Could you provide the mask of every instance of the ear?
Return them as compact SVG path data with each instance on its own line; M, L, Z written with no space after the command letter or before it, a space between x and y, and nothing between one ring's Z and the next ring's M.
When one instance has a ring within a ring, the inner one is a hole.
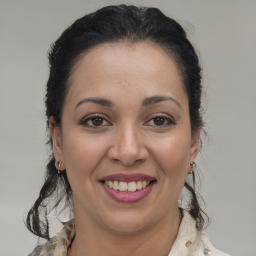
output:
M196 158L200 148L200 140L201 124L192 134L191 142L190 153L190 162L196 161L195 160ZM189 173L191 170L190 168L190 170Z
M61 131L59 126L57 125L55 120L53 116L51 116L49 120L49 127L52 139L53 147L53 152L56 162L62 161L62 164L63 162L63 158L62 145ZM64 165L63 163L59 169L58 167L59 170L65 169Z

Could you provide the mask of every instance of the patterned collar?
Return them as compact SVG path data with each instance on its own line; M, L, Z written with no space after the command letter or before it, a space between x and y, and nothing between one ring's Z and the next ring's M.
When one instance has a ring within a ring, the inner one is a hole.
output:
M192 255L197 256L197 255L204 256L222 256L227 255L220 252L213 248L207 237L199 232L196 228L196 224L195 220L191 217L189 213L183 210L183 217L178 233L177 237L170 252L168 256L188 256ZM36 247L35 249L29 256L67 256L67 251L75 236L75 222L73 218L72 220L66 223L60 233L56 236L50 239L46 244Z

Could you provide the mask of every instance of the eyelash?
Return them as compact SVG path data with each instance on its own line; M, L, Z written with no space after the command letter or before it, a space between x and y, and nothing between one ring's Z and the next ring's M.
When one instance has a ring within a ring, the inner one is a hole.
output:
M78 123L81 125L83 125L90 128L100 128L104 126L111 126L111 123L106 120L106 118L105 118L100 115L94 115L83 119ZM96 119L99 118L103 120L103 122L107 122L107 125L99 125L99 126L91 124L90 126L88 123L88 122L92 122L93 119Z
M161 125L146 125L149 126L153 126L162 128L163 127L168 127L172 125L176 125L176 123L173 118L167 117L165 115L161 114L158 114L154 116L148 121L145 123L147 124L152 121L154 121L152 122L156 121L157 118L160 118L164 120L165 124ZM167 125L166 123L167 121Z
M83 125L90 128L101 128L105 126L111 126L112 124L105 119L107 118L105 118L100 115L94 115L92 116L91 116L81 120L79 123L81 125ZM150 120L145 123L147 127L148 126L163 127L167 127L172 125L176 125L176 123L172 118L164 116L164 115L159 114L154 116L150 119ZM167 121L167 124L159 125L152 125L148 124L152 121L155 122L157 118L159 118L163 119L166 124ZM105 122L108 124L94 125L91 123L89 126L88 122L92 122L93 118L94 119L98 119L96 118L102 119L103 124Z

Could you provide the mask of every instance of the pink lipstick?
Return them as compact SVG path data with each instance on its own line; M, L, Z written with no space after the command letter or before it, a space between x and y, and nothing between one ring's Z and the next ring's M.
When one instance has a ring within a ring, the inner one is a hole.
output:
M115 174L102 177L99 181L102 185L105 191L110 197L116 201L126 203L131 203L136 202L144 198L149 194L157 180L153 177L148 175L137 173L133 174Z

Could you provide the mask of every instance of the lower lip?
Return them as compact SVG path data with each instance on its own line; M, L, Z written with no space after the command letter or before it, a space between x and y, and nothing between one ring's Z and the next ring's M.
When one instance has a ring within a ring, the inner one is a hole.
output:
M113 199L118 202L127 203L133 203L141 200L147 196L150 192L154 185L154 183L152 183L145 188L138 191L132 192L123 192L116 190L110 188L104 184L102 184L103 187L108 195Z

